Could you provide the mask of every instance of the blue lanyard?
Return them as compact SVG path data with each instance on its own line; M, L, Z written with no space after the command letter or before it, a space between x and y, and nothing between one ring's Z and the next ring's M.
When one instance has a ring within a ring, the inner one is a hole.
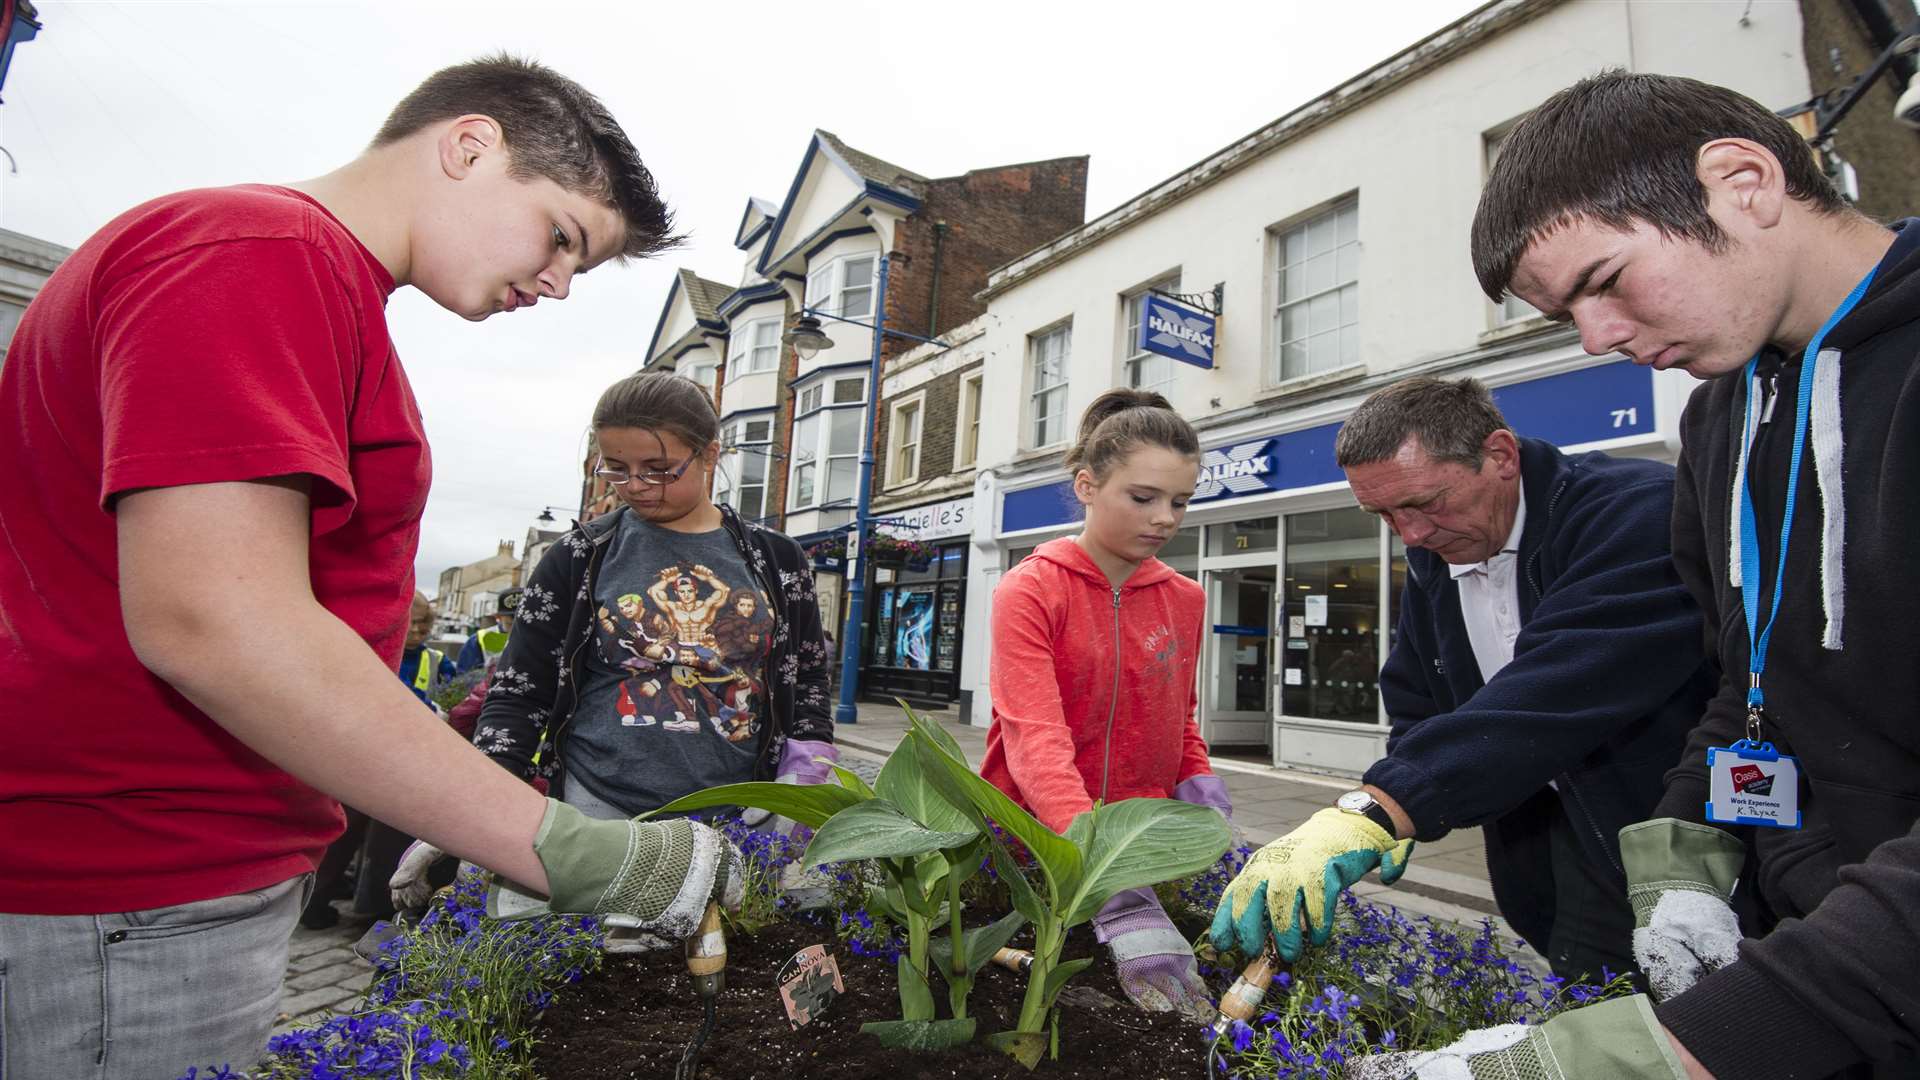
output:
M1750 646L1748 705L1748 739L1758 743L1760 711L1765 701L1761 683L1771 637L1781 602L1791 529L1795 514L1799 479L1810 414L1817 358L1826 336L1857 304L1870 287L1876 271L1869 271L1810 340L1804 352L1798 387L1795 423L1771 608L1765 626L1759 626L1760 570L1757 522L1751 492L1753 423L1754 409L1750 401L1742 416L1743 450L1748 462L1746 482L1740 488L1741 590ZM1748 394L1752 394L1759 356L1753 357L1744 368Z

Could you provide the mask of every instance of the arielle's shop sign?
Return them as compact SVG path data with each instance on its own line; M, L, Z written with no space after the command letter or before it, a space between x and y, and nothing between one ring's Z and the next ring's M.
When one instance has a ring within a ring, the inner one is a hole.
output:
M972 531L971 514L973 503L972 495L901 511L891 511L876 519L876 528L898 537L926 541L933 541L968 535Z

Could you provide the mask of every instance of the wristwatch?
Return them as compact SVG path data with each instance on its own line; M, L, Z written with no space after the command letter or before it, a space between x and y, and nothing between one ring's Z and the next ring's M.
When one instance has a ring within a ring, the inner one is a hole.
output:
M1397 838L1397 829L1392 817L1383 806L1364 790L1352 790L1342 794L1336 801L1335 806L1342 811L1366 817L1386 831L1389 837Z

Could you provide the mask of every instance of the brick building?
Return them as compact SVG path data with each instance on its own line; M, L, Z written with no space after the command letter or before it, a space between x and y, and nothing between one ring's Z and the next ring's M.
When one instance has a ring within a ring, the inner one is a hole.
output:
M830 132L814 131L783 201L748 198L733 237L746 262L732 289L682 269L671 287L643 367L711 377L726 447L715 481L715 498L812 546L842 537L854 519L859 458L867 429L868 378L880 259L887 258L888 280L882 308L887 328L933 338L977 322L988 271L1084 222L1087 158L1080 156L973 170L958 176L932 179L849 146ZM957 496L971 505L971 461L955 461L960 374L949 359L905 359L917 343L888 336L881 349L891 369L910 369L901 390L924 397L925 437L910 444L917 461L912 476L890 484L881 454L888 434L879 431L873 493L898 514L920 514ZM910 650L911 663L946 663L944 672L914 681L915 698L949 701L957 690L958 628L939 645ZM824 556L815 564L822 611L838 640L844 615L844 561ZM821 314L832 344L803 359L781 339L804 308ZM583 487L583 519L613 506L611 495L588 474ZM964 587L964 548L958 548L952 588ZM890 394L881 404L882 425L896 403Z

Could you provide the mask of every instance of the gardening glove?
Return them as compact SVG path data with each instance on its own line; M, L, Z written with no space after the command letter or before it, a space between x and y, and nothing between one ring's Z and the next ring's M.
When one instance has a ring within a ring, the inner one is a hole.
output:
M1201 979L1191 944L1172 924L1151 888L1137 888L1115 894L1092 920L1097 941L1107 945L1115 961L1119 984L1130 999L1144 1010L1160 1012L1179 1011L1201 1023L1210 1023L1215 1016L1208 989Z
M1211 929L1212 942L1221 951L1236 949L1248 957L1260 953L1270 932L1282 959L1297 962L1307 944L1324 945L1329 938L1338 895L1378 866L1382 883L1392 885L1404 871L1414 845L1412 839L1400 841L1365 816L1330 807L1319 811L1296 829L1255 852L1224 892Z
M416 840L405 849L388 883L391 899L396 909L402 911L416 911L426 907L434 890L428 878L432 867L446 856L441 850L424 841Z
M1658 1027L1648 998L1636 995L1575 1009L1539 1025L1510 1024L1475 1031L1438 1050L1369 1056L1354 1063L1347 1075L1354 1080L1502 1080L1685 1080L1686 1074L1665 1033Z
M1660 818L1624 827L1619 834L1622 858L1628 882L1628 898L1635 917L1632 945L1635 959L1647 976L1650 991L1656 1000L1667 1000L1686 991L1703 976L1736 961L1741 931L1729 902L1746 857L1745 845L1736 837L1719 829L1670 818Z
M819 740L788 739L782 748L776 768L775 782L802 785L813 785L831 782L833 778L832 765L838 762L838 749L833 743ZM790 819L756 807L742 807L741 820L749 826L758 829L764 827L791 839L799 824Z
M1211 808L1220 813L1227 822L1231 831L1231 841L1228 852L1237 852L1247 845L1244 831L1234 822L1232 802L1225 784L1216 774L1197 774L1177 784L1172 794L1175 800Z
M598 915L606 927L640 929L670 941L691 936L710 902L717 900L729 909L738 909L743 893L739 853L716 829L687 819L660 821L590 819L574 807L549 798L533 847L548 876L551 898L543 901L496 876L487 893L486 913L497 918L522 918L555 912Z

